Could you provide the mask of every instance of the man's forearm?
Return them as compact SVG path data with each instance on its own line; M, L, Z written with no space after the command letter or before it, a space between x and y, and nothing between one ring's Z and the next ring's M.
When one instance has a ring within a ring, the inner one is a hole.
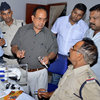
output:
M48 56L49 60L54 59L56 56L57 55L53 52L51 52Z

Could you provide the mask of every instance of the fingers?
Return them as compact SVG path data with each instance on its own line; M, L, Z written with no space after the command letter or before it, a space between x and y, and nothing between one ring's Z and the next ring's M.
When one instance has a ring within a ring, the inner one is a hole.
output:
M39 99L40 98L44 97L43 96L43 92L40 91L47 91L44 89L39 89L38 92Z
M3 46L5 44L5 40L3 39L4 38L0 39L0 46Z
M43 57L43 59L41 61L42 64L44 65L44 63L46 64L48 64L49 60L47 56ZM44 62L44 63L43 62Z
M23 50L18 50L17 53L17 57L20 58L24 58L25 56L25 51Z

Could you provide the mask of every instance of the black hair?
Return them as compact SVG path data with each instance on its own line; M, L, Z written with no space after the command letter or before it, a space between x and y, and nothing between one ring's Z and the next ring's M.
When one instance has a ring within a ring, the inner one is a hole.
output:
M84 15L87 9L87 8L83 3L79 3L75 5L73 9L74 10L76 8L83 11L84 13Z
M39 6L35 8L34 9L32 15L36 16L34 15L36 15L36 11L40 9L44 9L42 10L46 11L47 17L48 15L47 9L43 6Z
M89 11L94 11L95 10L100 11L100 4L98 4L94 6L89 9Z

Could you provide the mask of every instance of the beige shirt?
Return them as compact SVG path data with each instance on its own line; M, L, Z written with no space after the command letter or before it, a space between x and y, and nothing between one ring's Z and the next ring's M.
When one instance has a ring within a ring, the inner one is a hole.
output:
M81 86L86 80L94 78L96 79L96 76L95 75L90 68L90 66L88 65L82 66L78 68L74 69L73 70L73 66L71 65L70 65L67 71L62 78L59 83L58 87L53 94L50 99L51 100L81 100L80 98L74 95L74 93L78 95L79 95L79 90ZM100 100L100 86L93 80L89 81L85 84L85 85L82 90L82 94L83 100Z
M24 20L18 20L14 19L13 24L10 26L8 26L5 22L5 21L0 22L0 27L4 36L4 37L7 42L7 47L4 47L4 50L5 54L10 55L12 55L11 51L11 47L10 44L19 27L23 26L22 25L22 22L24 26L25 24L26 23L22 21Z

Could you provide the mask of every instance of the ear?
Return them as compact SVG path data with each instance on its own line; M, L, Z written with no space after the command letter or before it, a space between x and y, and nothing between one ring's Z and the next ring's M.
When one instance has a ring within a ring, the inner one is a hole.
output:
M32 22L34 19L34 15L31 16Z
M10 12L13 14L13 11Z
M84 56L80 53L79 53L77 58L79 62L80 61L84 59Z

